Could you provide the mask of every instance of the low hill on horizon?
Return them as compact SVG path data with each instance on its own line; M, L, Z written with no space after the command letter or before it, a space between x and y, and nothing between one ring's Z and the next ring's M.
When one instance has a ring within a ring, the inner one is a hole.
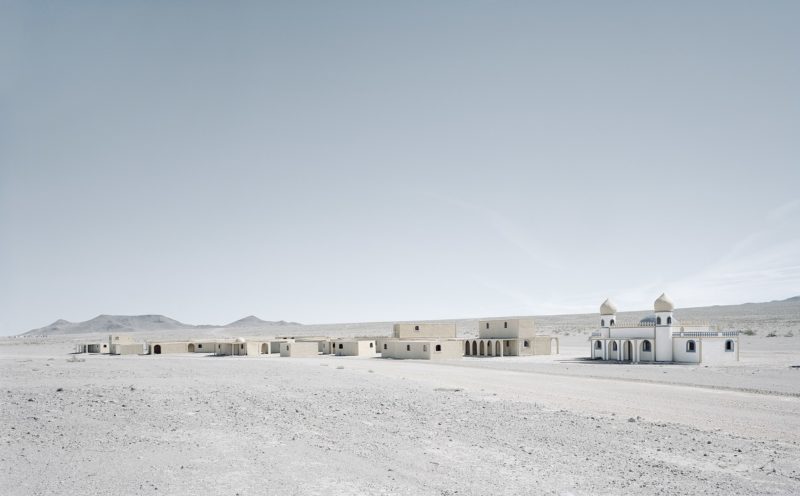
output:
M381 332L389 332L392 322L373 322L305 325L297 322L277 321L267 321L251 315L225 325L198 325L186 324L162 315L119 316L111 315L100 315L87 321L75 323L60 319L47 326L22 333L17 336L59 336L98 333L126 333L212 329L228 330L232 332L251 331L312 332L327 330L331 328L352 328L357 333L356 329L373 327ZM800 331L800 295L781 300L775 300L768 302L683 308L677 307L675 313L677 321L706 321L717 325L723 329L746 331L751 330L773 330L779 332ZM477 321L482 318L534 318L537 328L546 333L565 333L588 330L597 326L599 315L595 313L530 316L488 316L438 320L446 322L456 322L460 335L469 335L477 331ZM634 321L651 314L652 310L618 312L619 321ZM421 319L420 322L435 322L429 319Z
M266 321L253 316L249 316L226 325L198 325L186 324L163 315L138 315L134 316L118 315L107 315L103 314L89 320L81 322L72 322L62 319L56 321L49 325L19 334L19 336L58 336L78 334L101 333L128 333L196 329L223 328L236 328L240 327L254 329L288 325L303 325L295 322L277 321Z

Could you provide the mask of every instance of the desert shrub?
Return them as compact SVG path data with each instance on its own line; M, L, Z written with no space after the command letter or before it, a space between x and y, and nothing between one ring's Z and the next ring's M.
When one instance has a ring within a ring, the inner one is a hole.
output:
M756 334L756 331L755 331L751 329L746 329L748 330L741 331L741 334L748 336L752 336Z
M772 337L776 337L777 335L774 331L770 331L766 336L766 337L770 338Z
M785 335L784 333L784 337L792 337L795 335L791 332L793 331L788 331Z

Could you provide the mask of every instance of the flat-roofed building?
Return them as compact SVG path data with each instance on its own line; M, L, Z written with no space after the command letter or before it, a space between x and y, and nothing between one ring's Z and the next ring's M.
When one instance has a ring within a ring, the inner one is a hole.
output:
M396 339L394 340L388 340L383 342L380 351L383 358L402 359L438 360L453 359L460 359L463 355L463 346L461 340L453 339L436 339L420 340Z
M396 323L393 327L393 337L399 339L453 338L456 338L456 327L455 323Z

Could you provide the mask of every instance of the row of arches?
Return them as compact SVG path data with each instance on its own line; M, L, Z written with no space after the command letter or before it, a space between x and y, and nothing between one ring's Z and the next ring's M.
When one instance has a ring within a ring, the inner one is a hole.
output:
M467 356L504 356L503 344L503 340L465 340L464 355Z

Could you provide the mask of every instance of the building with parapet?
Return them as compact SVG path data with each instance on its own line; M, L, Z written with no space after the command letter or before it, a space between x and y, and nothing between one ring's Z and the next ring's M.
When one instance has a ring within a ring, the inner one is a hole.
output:
M617 307L607 298L600 307L600 327L589 337L591 358L601 360L638 363L647 362L709 363L716 364L735 362L739 360L739 331L720 331L707 323L679 322L674 315L675 306L669 297L663 293L654 301L654 313L636 322L621 322L617 317Z

